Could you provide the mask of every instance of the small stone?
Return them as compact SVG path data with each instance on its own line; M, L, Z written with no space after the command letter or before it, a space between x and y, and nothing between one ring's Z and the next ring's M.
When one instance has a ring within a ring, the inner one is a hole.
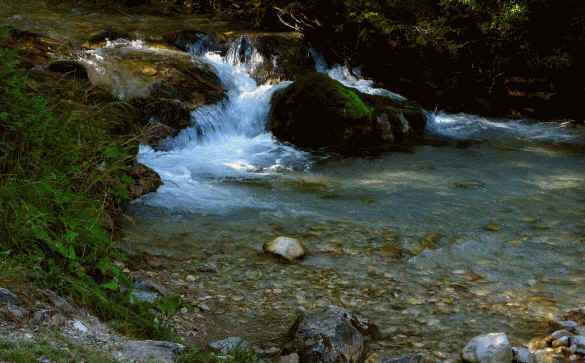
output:
M560 347L568 347L569 345L569 337L567 336L565 336L553 341L552 342L552 346L553 348Z
M496 232L501 230L501 226L497 224L490 224L483 227L483 229L487 231L491 231Z
M383 238L389 240L396 240L400 238L400 235L398 233L394 232L388 232L383 234Z
M423 240L435 243L439 242L439 241L446 236L438 232L433 232L428 234L423 237Z
M406 251L396 245L396 244L392 243L388 243L379 248L381 254L386 256L399 258L403 256L406 252Z
M222 354L227 354L231 352L237 348L245 349L249 348L249 345L239 337L230 337L225 339L214 342L209 344L209 347L218 352Z
M523 217L525 218L521 218L520 221L526 223L536 223L537 221L537 219L536 218L528 217Z
M301 242L298 240L293 238L280 236L275 239L264 244L263 248L265 252L268 252L279 256L284 258L289 261L293 261L294 260L302 257L306 254L305 249Z
M18 322L22 322L28 316L28 311L16 305L9 303L5 303L2 305L0 305L0 318L5 318L3 319Z
M79 321L75 321L73 324L73 328L83 333L85 333L89 332L89 330L83 323Z
M576 353L581 355L585 355L585 336L574 336L569 338L570 346L570 350L572 353Z
M505 333L492 333L474 337L465 347L461 354L462 361L473 363L511 363L513 359L513 354L511 345Z
M554 331L550 336L553 341L556 340L557 340L563 337L572 336L573 334L566 330L565 329L561 329L561 330Z
M66 318L61 314L55 314L50 320L48 325L50 326L48 327L61 327L65 325L66 323Z
M514 362L521 363L533 363L534 361L533 356L529 349L521 347L513 347L512 350L513 352Z
M10 291L6 289L2 288L0 288L0 304L3 303L9 303L15 305L20 305L20 301L18 297Z
M484 188L486 184L482 182L477 180L462 180L464 181L459 181L454 183L454 184L456 188L467 189L471 189Z
M564 361L563 357L555 353L553 349L551 348L544 348L546 349L541 349L536 351L533 353L534 361L536 363L549 363L564 362Z
M142 68L141 73L147 76L153 76L157 74L158 74L158 72L154 67L150 66L145 66L147 67Z
M292 353L292 354L284 356L281 356L280 362L283 363L298 363L300 362L300 358L298 354L296 353Z
M532 338L528 344L528 347L530 351L535 351L543 349L547 347L548 346L548 342L547 338L539 337L534 337L536 338Z
M211 310L209 306L208 305L204 303L201 303L196 306L202 311L207 312L209 312Z
M219 271L217 265L213 263L205 263L200 265L199 265L197 269L199 272L210 273L218 273Z
M163 341L158 341L147 340L143 341L128 341L123 347L123 353L126 359L120 359L124 361L148 361L166 363L174 362L177 357L183 352L185 347L181 344Z
M573 321L568 320L564 320L552 319L548 321L549 328L550 327L555 330L560 330L562 329L567 330L570 332L576 332L577 330L578 324Z
M192 275L187 275L186 278L186 280L191 282L196 281L196 277Z
M255 354L259 357L273 357L277 356L281 353L281 349L277 347L272 347L265 349L263 349L259 347L254 347L253 349Z
M343 250L341 246L342 245L331 243L324 246L324 247L319 250L322 252L339 254L339 255L343 254Z

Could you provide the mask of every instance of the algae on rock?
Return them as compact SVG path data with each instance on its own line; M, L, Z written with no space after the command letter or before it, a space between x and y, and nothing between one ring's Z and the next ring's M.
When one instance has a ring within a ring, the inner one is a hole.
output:
M272 114L267 128L279 139L301 147L316 148L329 148L345 154L356 154L370 150L383 150L412 143L424 132L425 119L420 108L414 103L397 101L387 97L363 94L356 90L349 88L321 73L313 72L298 78L290 87L276 93L272 99Z

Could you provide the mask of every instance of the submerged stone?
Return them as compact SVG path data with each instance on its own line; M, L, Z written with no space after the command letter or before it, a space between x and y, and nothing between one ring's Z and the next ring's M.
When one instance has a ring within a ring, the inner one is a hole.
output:
M511 363L513 360L513 354L511 345L505 333L491 333L474 337L465 347L461 353L461 357L464 362L475 363Z
M490 224L483 227L483 229L487 231L491 231L496 232L501 230L501 226L497 224Z
M424 131L426 121L419 107L413 103L398 101L388 97L368 95L347 87L323 74L312 72L298 78L291 86L274 94L272 101L272 114L267 128L279 139L301 147L320 148L325 147L347 154L358 154L364 151L384 149L388 150L394 147L413 143Z
M279 256L284 258L289 261L293 261L294 260L303 257L306 253L305 249L300 240L288 237L281 236L276 238L275 239L264 244L263 249L265 251Z

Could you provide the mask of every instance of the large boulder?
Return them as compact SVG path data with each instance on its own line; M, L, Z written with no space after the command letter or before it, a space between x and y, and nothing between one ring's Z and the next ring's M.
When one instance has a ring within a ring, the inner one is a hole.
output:
M289 142L300 147L313 148L329 148L345 154L359 154L365 151L380 150L388 150L413 143L423 134L426 122L420 106L408 101L398 101L388 97L363 94L354 89L346 87L339 82L321 73L312 72L298 78L292 85L276 93L272 99L272 111L268 126L269 130L281 141Z
M84 60L90 80L93 84L106 89L120 98L131 102L142 112L145 120L153 120L169 127L169 135L190 125L190 112L197 107L218 102L225 97L225 90L221 87L221 82L210 66L197 59L192 58L189 53L153 47L134 47L129 44L122 44L98 49L89 53Z
M345 363L358 362L363 355L366 338L376 332L376 328L367 321L341 308L331 306L320 312L308 314L300 318L293 327L294 343L302 362L309 363L317 362L328 363Z

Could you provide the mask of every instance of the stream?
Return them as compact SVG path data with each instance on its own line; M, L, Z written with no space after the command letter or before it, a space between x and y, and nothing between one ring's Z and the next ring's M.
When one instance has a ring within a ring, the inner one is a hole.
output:
M193 125L165 144L165 152L141 146L138 160L160 173L165 185L133 204L131 212L135 222L126 226L125 247L172 259L176 265L167 272L196 304L204 303L215 333L193 333L194 340L201 342L215 337L238 336L255 343L280 340L294 320L295 313L334 304L353 309L381 326L385 337L373 347L399 353L428 352L441 359L455 358L470 336L501 330L522 343L546 330L545 316L585 302L585 203L584 133L555 124L489 119L471 115L428 112L427 140L442 141L416 147L413 153L387 153L375 158L345 158L301 151L277 142L265 129L271 95L291 82L259 85L248 75L259 55L249 48L245 64L233 54L241 54L242 41L237 41L225 57L193 47L195 56L212 65L228 92L228 99L219 104L200 108L192 113ZM310 255L300 262L286 264L262 253L262 244L280 234L302 239ZM401 97L388 91L374 88L373 82L355 78L340 66L329 67L317 58L317 70L363 92ZM466 147L455 147L457 139L471 141ZM213 269L197 268L212 263Z

